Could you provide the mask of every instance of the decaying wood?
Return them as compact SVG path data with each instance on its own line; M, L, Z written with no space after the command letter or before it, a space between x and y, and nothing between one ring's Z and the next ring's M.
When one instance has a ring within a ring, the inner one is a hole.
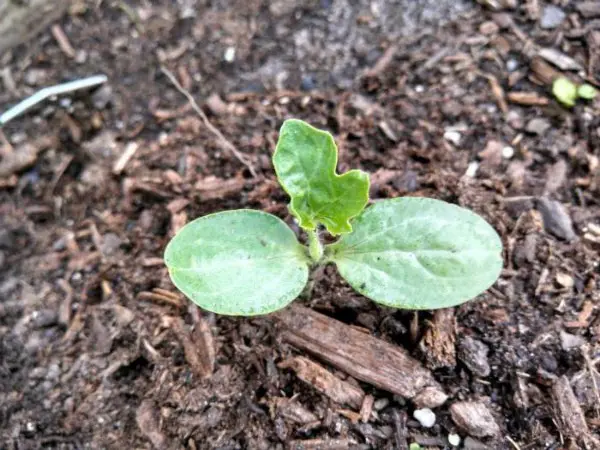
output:
M344 450L353 448L357 445L356 441L344 439L314 439L310 440L295 440L290 442L289 446L289 450Z
M427 388L434 390L441 395L431 397L437 399L437 404L426 405L430 407L440 406L447 397L442 388L433 377L431 373L403 349L359 331L340 322L301 306L293 305L277 315L283 326L281 334L283 339L302 350L306 350L359 380L368 383L411 400Z
M210 328L204 319L195 319L196 323L194 329L190 332L182 319L178 317L174 319L173 328L184 349L185 358L189 365L199 378L204 379L208 378L213 374L215 354L214 342Z
M456 333L455 335L456 322L453 308L439 309L434 312L433 320L431 321L420 342L419 347L426 359L426 365L431 369L450 367L456 366Z
M587 446L592 445L592 436L590 435L585 416L566 376L562 376L556 380L552 387L552 395L553 401L556 411L555 417L561 428L561 433L566 436L579 442L586 443ZM593 442L595 446L599 443ZM594 446L589 448L599 448Z
M531 62L530 66L533 73L536 78L544 85L551 86L554 80L562 76L561 72L553 68L549 63L545 62L542 58L538 57L534 57Z
M62 16L71 0L30 0L26 1L0 0L0 54L19 44L23 43L40 32L51 23Z
M301 380L313 387L336 402L342 404L347 404L357 409L361 407L365 394L359 387L344 381L340 379L324 368L305 357L296 357L287 359L279 364L279 368L291 368Z

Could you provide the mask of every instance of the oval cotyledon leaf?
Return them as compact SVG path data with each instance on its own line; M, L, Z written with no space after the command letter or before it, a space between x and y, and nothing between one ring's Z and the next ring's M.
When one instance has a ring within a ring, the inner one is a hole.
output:
M353 233L341 236L339 241L326 247L326 258L336 264L343 278L359 292L377 302L392 307L407 309L435 309L458 305L476 296L491 286L499 276L503 264L501 240L496 232L483 218L464 208L435 199L405 197L380 201L368 208L352 222Z
M164 257L171 278L176 287L201 308L220 314L250 316L270 313L286 306L300 294L308 280L308 260L304 248L297 240L293 232L282 220L268 213L250 210L236 210L213 214L199 218L185 225L167 245Z

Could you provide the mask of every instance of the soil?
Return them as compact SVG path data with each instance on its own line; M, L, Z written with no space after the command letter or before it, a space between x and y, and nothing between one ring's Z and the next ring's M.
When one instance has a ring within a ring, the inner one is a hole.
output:
M108 75L109 83L94 91L80 91L45 103L0 130L0 437L1 449L58 448L258 449L319 448L405 449L412 442L427 448L450 448L448 434L459 433L466 448L534 449L599 448L600 420L598 385L600 272L600 100L581 101L571 110L558 104L551 93L551 81L562 73L577 82L598 83L600 38L593 2L568 1L483 1L475 3L390 1L221 1L158 2L76 1L59 26L72 48L49 32L1 57L0 111L45 86L100 73ZM340 148L339 172L358 167L371 173L373 199L410 195L434 197L465 206L484 216L502 234L506 266L495 286L474 300L444 313L399 311L378 306L353 291L330 266L315 276L312 293L297 302L408 351L429 370L450 398L435 411L436 425L425 429L413 417L414 403L351 377L283 340L275 317L227 318L203 312L177 294L161 261L163 249L176 230L189 220L211 212L239 208L257 208L280 216L297 231L286 208L287 198L276 182L270 160L282 120L295 116L334 133ZM373 397L373 411L362 420L278 363L296 355L307 356ZM479 402L500 430L456 417L460 402ZM215 135L160 68L165 67L193 96L224 139ZM193 348L204 345L214 348L214 356L199 362Z

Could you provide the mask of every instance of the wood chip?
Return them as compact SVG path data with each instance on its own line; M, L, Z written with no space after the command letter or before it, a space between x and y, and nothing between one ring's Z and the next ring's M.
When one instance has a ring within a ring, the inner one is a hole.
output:
M276 315L283 325L281 334L283 339L300 349L308 351L357 379L406 398L412 399L428 387L439 393L439 400L448 398L442 388L429 371L413 358L402 348L358 331L343 323L299 305L293 305ZM427 406L432 407L439 406L443 401L438 404Z
M129 142L126 147L124 151L118 159L114 164L112 170L113 174L118 175L122 173L130 159L134 156L140 146L134 142Z
M57 23L51 27L51 32L57 43L62 52L70 58L73 59L76 57L76 52L70 42L68 38L62 29Z
M600 2L596 1L585 1L581 2L576 2L578 3L575 7L581 15L587 18L591 18L600 17Z
M160 293L144 291L139 293L136 298L141 301L152 301L152 302L168 304L182 309L183 305L180 299L175 298L161 294Z
M544 48L539 50L538 55L544 59L562 70L569 71L576 71L583 70L582 66L572 58L565 54L553 48Z
M35 163L40 152L56 144L56 139L45 137L32 142L28 142L11 152L5 155L0 161L0 178L8 177L29 167Z
M156 404L150 400L144 400L138 408L136 412L136 422L140 430L150 441L156 450L168 449L167 438L160 430L160 413Z
M246 182L244 178L238 177L228 179L224 179L213 176L208 176L208 177L198 180L194 187L199 194L202 200L209 200L225 198L227 196L239 193L244 187Z
M488 408L483 402L463 401L454 403L450 407L450 411L452 419L458 427L465 431L469 434L476 437L481 437L498 436L500 433L500 429Z
M289 450L345 450L353 448L357 445L357 442L353 440L343 439L314 439L310 440L294 440L289 443Z
M429 324L419 344L419 348L425 356L427 367L433 370L440 368L454 367L456 364L456 349L455 345L456 341L456 321L453 308L448 308L444 309L439 309L434 312L433 320Z
M536 106L543 106L548 104L549 100L545 97L541 96L535 92L521 92L516 91L507 93L507 97L510 102L523 105Z
M214 354L215 356L214 342L210 328L207 323L203 320L196 324L193 330L190 332L182 319L178 317L174 321L174 330L183 347L186 360L194 372L200 379L204 379L208 378L212 375L214 367Z
M363 402L360 409L360 417L361 421L365 423L368 422L372 412L374 403L374 397L369 394L364 397Z
M65 326L69 325L71 317L72 302L73 296L73 290L69 283L64 279L59 279L57 282L59 286L64 292L65 296L59 307L58 318L59 323Z
M530 66L531 70L537 79L544 85L551 86L554 80L562 76L561 72L555 69L541 58L539 57L534 57L531 62Z
M560 424L560 430L563 435L578 441L585 440L589 437L589 430L587 425L585 416L566 376L561 376L554 383L551 390L552 398L555 409L555 417L556 423Z
M357 409L361 408L363 401L365 395L361 388L340 379L318 364L304 357L299 356L285 360L277 366L281 368L291 368L302 381L312 386L318 391L340 404L346 404Z

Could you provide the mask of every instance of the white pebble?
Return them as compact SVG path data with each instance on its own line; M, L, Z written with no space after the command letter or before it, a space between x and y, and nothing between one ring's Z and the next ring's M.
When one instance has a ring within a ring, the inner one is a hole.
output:
M224 55L224 60L229 63L233 62L235 58L235 54L236 52L235 47L230 47L232 46L226 48Z
M453 446L457 446L460 444L461 440L460 436L457 434L450 433L448 436L448 442Z
M461 135L458 131L449 129L451 130L446 130L444 134L444 139L445 139L450 142L457 146L459 145L462 136Z
M425 428L430 428L436 423L436 418L435 414L431 409L427 408L418 409L413 412L413 417Z
M474 178L476 175L479 167L479 163L476 161L472 161L469 165L465 173L466 177Z
M515 152L513 147L509 146L505 146L502 150L502 157L506 159L510 159L513 157Z

